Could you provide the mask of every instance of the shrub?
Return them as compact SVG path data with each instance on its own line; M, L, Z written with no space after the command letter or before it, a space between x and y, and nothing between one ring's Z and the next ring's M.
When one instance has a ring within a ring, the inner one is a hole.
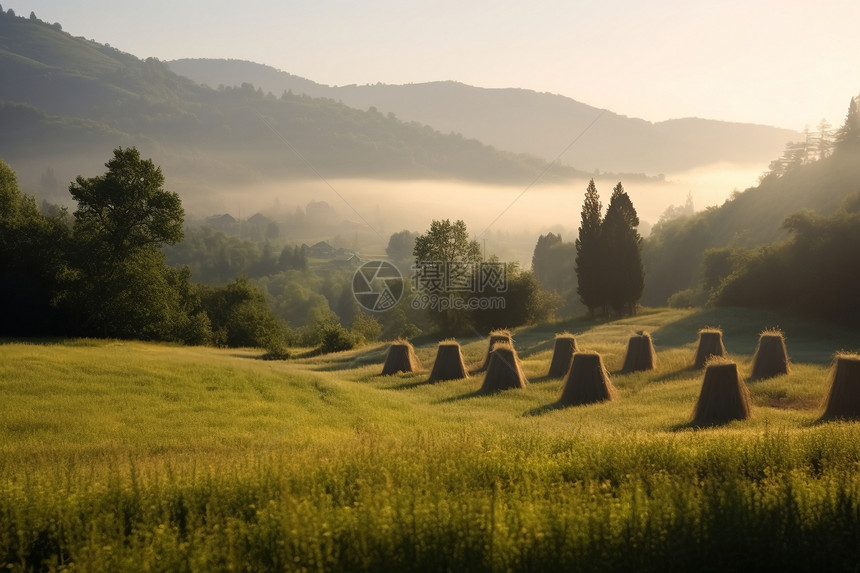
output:
M330 353L343 351L352 349L357 345L358 341L355 335L350 332L338 323L332 321L319 324L320 334L320 349L322 353Z

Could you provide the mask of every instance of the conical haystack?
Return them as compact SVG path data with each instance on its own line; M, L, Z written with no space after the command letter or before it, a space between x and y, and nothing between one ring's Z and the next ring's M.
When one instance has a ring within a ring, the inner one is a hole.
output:
M713 360L707 366L700 394L694 410L692 424L696 426L708 426L724 424L734 420L743 420L750 417L750 397L748 388L739 374L736 363L718 360Z
M572 364L573 356L578 350L576 339L572 334L566 333L556 334L553 353L547 377L552 378L561 378L567 374Z
M492 351L493 351L494 345L501 342L513 345L513 341L511 333L507 330L490 331L490 337L487 352L483 363L477 371L486 371L488 368Z
M788 374L790 370L789 360L782 332L777 330L769 330L761 333L753 359L751 379L763 379Z
M391 375L400 372L409 373L419 370L420 366L412 345L407 340L399 339L392 342L389 348L382 372L382 375Z
M432 382L461 379L468 376L459 344L455 341L451 340L447 340L439 343L435 360L428 381Z
M515 388L526 388L527 381L521 368L520 363L513 345L503 342L497 342L491 352L488 366L480 392L488 393Z
M722 357L726 357L726 350L722 341L722 331L718 329L703 329L699 331L699 343L694 364L694 368L699 369L703 368L711 356Z
M648 371L656 369L657 362L656 355L651 337L648 333L641 332L629 338L627 352L622 369L622 372L626 373L640 371Z
M831 370L831 383L822 419L828 420L837 419L860 419L860 355L854 354L838 354Z
M580 405L607 401L615 399L616 393L604 366L601 355L595 352L576 352L573 357L572 364L559 401L563 405Z

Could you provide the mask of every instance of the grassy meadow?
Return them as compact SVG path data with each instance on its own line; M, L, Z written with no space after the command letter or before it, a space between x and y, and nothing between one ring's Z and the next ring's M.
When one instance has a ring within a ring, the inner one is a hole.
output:
M6 342L0 345L0 571L522 571L857 570L860 560L860 423L819 423L833 352L860 350L860 333L788 315L745 310L659 310L604 324L570 321L520 329L513 336L530 386L492 395L477 394L483 377L427 384L438 341L425 337L414 340L422 372L380 377L386 345L378 344L343 353L280 362L259 360L261 352L101 340ZM782 327L793 366L790 375L748 383L753 406L752 419L701 430L689 426L703 372L691 370L699 327L721 326L726 349L746 377L760 330ZM546 378L555 333L574 332L582 349L601 352L619 396L615 402L566 408L556 407L563 380ZM629 336L642 329L652 334L658 356L657 371L619 375ZM486 351L486 338L460 338L468 366L479 365Z

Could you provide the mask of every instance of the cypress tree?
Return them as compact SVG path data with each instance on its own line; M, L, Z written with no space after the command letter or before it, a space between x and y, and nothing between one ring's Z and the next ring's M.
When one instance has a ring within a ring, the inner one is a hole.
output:
M644 272L641 257L641 237L638 232L639 219L631 200L619 182L613 190L606 216L601 227L601 238L605 255L603 259L603 279L605 286L606 303L618 314L634 314L636 306L641 297L644 287Z
M581 214L581 224L578 237L575 242L576 252L576 274L578 283L577 292L582 302L593 316L596 308L605 307L606 301L602 274L602 261L603 257L601 236L602 214L602 206L593 178L587 188Z

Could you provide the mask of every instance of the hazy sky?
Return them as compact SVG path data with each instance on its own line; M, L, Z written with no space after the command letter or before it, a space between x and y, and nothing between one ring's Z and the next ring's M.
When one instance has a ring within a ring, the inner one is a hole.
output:
M142 58L214 57L253 60L328 85L423 82L450 79L481 87L519 87L561 94L614 112L655 121L688 116L769 124L799 130L824 118L841 125L851 97L860 93L860 8L859 0L752 0L693 2L689 0L585 0L579 1L429 0L418 2L402 0L248 0L230 5L202 0L74 0L0 0L4 8L26 17L33 10L41 20L61 23L67 32L113 46Z

